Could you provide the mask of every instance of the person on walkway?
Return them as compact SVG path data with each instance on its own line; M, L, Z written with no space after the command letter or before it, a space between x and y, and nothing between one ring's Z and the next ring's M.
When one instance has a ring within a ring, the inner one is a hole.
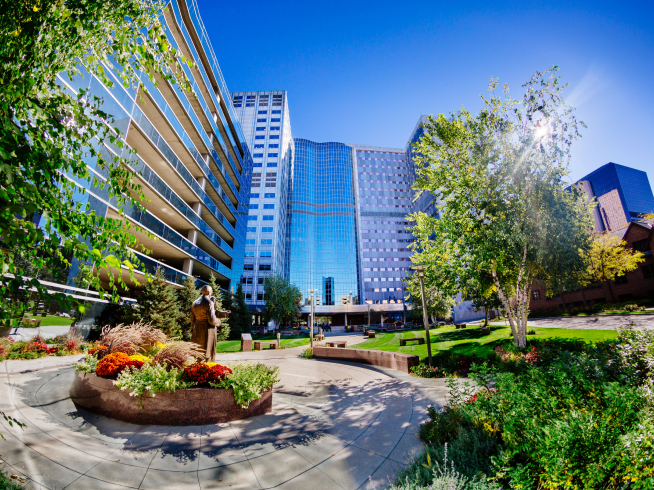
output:
M197 300L193 302L191 309L191 317L192 331L191 342L195 343L205 350L205 362L214 362L216 353L216 327L221 325L221 321L217 317L215 311L215 298L211 296L213 292L211 286L206 285L201 288L201 295Z

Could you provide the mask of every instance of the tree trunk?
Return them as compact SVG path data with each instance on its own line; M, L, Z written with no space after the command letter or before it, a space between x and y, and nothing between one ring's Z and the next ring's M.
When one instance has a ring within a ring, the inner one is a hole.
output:
M586 308L588 307L587 302L585 296L585 287L582 286L580 289L582 298L582 303L583 301L584 308Z
M485 308L485 322L484 326L487 327L488 327L489 313L487 308Z
M567 308L567 306L565 302L564 296L564 292L561 290L559 290L559 293L561 300L562 305L564 310L568 309Z

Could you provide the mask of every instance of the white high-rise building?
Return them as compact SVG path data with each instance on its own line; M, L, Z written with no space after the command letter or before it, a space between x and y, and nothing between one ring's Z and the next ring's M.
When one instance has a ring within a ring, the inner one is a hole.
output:
M244 269L242 281L247 303L254 312L263 311L265 306L263 291L265 276L272 271L288 278L289 251L287 240L289 186L292 180L293 159L294 149L286 91L260 91L258 92L236 92L231 94L234 107L253 157L253 168L247 227Z

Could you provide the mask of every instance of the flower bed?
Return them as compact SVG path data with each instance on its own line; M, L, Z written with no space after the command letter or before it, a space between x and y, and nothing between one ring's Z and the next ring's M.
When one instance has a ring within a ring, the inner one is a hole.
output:
M34 359L46 356L62 356L78 354L87 350L92 345L84 341L78 333L72 332L49 339L44 339L38 332L30 341L15 341L10 337L0 337L0 361L7 360L19 360Z
M197 360L204 354L195 344L168 339L158 330L148 325L136 324L104 331L100 344L91 349L85 359L76 365L78 374L71 390L71 397L75 403L89 410L122 420L137 423L187 425L224 422L267 412L272 409L272 386L278 379L278 368L259 364L239 363L229 367L216 363L205 363Z

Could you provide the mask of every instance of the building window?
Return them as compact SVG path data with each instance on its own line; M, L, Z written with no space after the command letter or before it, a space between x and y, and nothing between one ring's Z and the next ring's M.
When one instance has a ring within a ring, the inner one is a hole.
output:
M266 146L263 144L255 144L254 147L256 149L262 149Z
M279 144L269 144L269 148L279 148Z
M258 278L257 283L259 285L263 285L264 283L264 278L260 278L262 277Z
M266 118L258 118L257 121L257 123L266 123Z
M248 221L255 221L257 220L257 216L255 215L249 215L248 217Z
M272 131L279 131L280 129L280 127L278 126L271 126L270 129Z
M256 245L256 240L254 239L246 239L246 245Z
M532 298L535 300L539 300L540 298L540 290L532 290Z
M646 238L647 239L643 239L633 242L632 246L633 250L644 252L648 251L649 249L648 239Z
M256 134L255 139L259 140L261 139L265 139L265 135L257 135Z
M246 293L245 297L247 301L248 300L251 300L252 298L252 294L250 293Z
M246 231L249 233L256 233L257 229L256 227L247 227Z
M261 245L272 245L272 239L261 239Z
M249 207L251 209L258 209L258 204L250 204Z
M245 257L254 257L254 251L246 251L245 253Z
M259 267L259 271L270 271L271 269L271 265L269 264L260 264Z
M281 106L282 104L282 95L273 95L272 102L273 100L273 106Z
M257 296L257 300L259 301L263 301L264 297L265 296L261 293L258 293Z
M268 158L276 158L278 157L278 153L268 153Z
M266 115L267 114L267 110L259 110L258 113L259 114L261 115L262 114Z
M235 95L233 98L234 107L242 107L243 97L242 95Z
M259 193L251 193L250 197L251 199L255 198L259 198L260 197Z
M262 209L274 209L275 204L264 204L264 208Z
M254 153L253 156L253 158L261 158L263 157L263 153Z
M645 279L650 279L654 278L654 264L650 264L646 265L641 267L641 268L643 275Z
M273 110L272 109L271 114L281 114L281 110Z
M274 218L274 216L272 215L264 215L263 218L264 221L272 221Z
M623 276L616 276L614 280L614 284L619 285L628 283L627 276L625 275L621 275Z
M273 231L273 227L262 227L262 233L272 233Z
M262 162L256 162L258 163L253 163L253 167L257 168L261 168L263 166ZM259 187L259 185L256 185L256 187Z
M247 96L246 101L246 107L254 107L256 96Z
M268 162L266 166L269 168L272 168L277 167L277 162Z
M275 197L275 193L265 193L264 196L264 198L269 199L274 199Z
M280 118L271 118L270 122L274 123L275 122L280 122Z
M273 257L272 256L272 252L270 251L261 251L260 253L260 257L267 258Z
M244 270L249 271L253 271L254 269L254 265L252 264L245 264L244 266Z
M268 138L273 139L279 139L279 135L270 135L270 137Z

